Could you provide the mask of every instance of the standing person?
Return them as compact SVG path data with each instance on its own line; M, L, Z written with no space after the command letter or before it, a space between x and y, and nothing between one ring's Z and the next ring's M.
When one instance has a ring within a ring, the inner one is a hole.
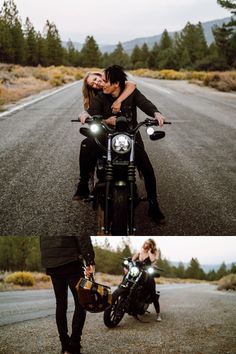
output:
M138 260L143 262L147 265L150 265L156 262L159 256L155 241L154 240L150 238L150 239L146 240L143 245L140 251L134 254L132 258L133 261ZM152 276L148 276L147 285L148 290L152 295L152 299L157 316L156 320L159 322L162 320L160 314L159 294L156 293L156 289L155 282L154 278Z
M96 72L88 72L84 77L82 90L84 107L85 111L80 114L80 120L83 124L89 115L87 111L91 105L93 99L97 96L99 92L102 92L105 83L102 77L102 73ZM88 166L87 163L87 159L88 157L86 151L91 139L85 138L81 143L80 152L80 183L78 184L77 189L72 199L74 201L78 201L84 198L88 197L89 193L88 182L90 175L93 173L95 165L94 167L92 163L91 169L87 170L84 166ZM124 89L120 96L111 104L111 110L113 114L119 112L121 107L121 103L131 94L132 94L136 87L134 83L126 81L124 85ZM85 179L87 181L84 183Z
M107 68L102 75L102 78L104 82L103 88L103 92L99 92L92 101L87 111L91 115L101 115L108 125L115 126L116 122L116 118L112 111L112 105L124 92L127 76L121 67L117 65L114 65ZM157 199L156 179L153 168L144 147L140 134L138 134L138 138L135 147L135 161L138 168L143 174L149 205L148 215L158 224L165 224L165 217L160 208ZM139 90L135 89L121 104L121 114L128 119L130 128L134 128L137 124L137 106L145 113L158 121L160 127L162 127L164 123L164 118L155 105L146 98ZM88 183L91 171L93 171L95 167L97 159L102 153L93 139L85 139L81 147L80 154L80 180L76 195L82 196L88 193ZM86 120L84 119L82 123Z
M67 236L41 237L40 241L42 264L46 269L46 273L51 277L56 300L56 322L61 345L61 354L77 354L81 353L81 344L80 346L82 332L86 316L86 312L80 304L78 300L78 295L75 287L81 277L88 276L92 274L94 270L94 253L91 241L90 236L85 235L81 236ZM72 332L70 337L68 333L67 317L68 297L68 287L71 290L74 300L75 307L72 322ZM84 261L86 265L84 266Z

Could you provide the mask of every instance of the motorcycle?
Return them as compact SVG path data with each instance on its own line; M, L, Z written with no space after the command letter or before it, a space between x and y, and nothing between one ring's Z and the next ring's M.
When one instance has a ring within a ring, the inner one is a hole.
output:
M123 278L121 283L116 290L112 293L112 305L105 310L103 319L105 325L109 328L113 328L117 326L120 322L126 313L137 318L138 315L142 315L146 313L149 306L152 302L152 298L145 285L148 277L159 277L162 270L155 265L146 265L145 262L134 261L130 258L123 258L123 266L128 270L127 274ZM159 292L156 293L159 295Z
M98 218L98 235L134 235L136 229L134 219L134 211L141 199L138 195L136 183L136 173L134 148L137 137L137 133L142 126L146 126L146 131L152 141L159 140L165 136L165 131L155 131L153 127L159 124L155 119L147 118L140 122L133 129L129 129L128 118L118 115L115 128L111 128L102 120L103 116L93 116L86 119L87 127L80 127L80 133L89 138L94 139L98 146L103 152L103 156L98 159L96 169L96 178L92 180L92 188L90 196L86 201L93 201L93 209L97 210ZM101 132L105 133L106 138L102 145L100 140ZM79 120L72 120L72 122L79 122ZM171 124L169 121L164 124Z

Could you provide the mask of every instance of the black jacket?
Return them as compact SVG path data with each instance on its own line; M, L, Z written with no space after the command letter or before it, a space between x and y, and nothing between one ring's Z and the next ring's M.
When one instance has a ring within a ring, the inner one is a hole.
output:
M149 116L154 117L154 113L159 111L155 105L150 101L136 88L133 93L124 100L121 105L121 111L122 115L126 117L130 123L130 128L134 128L137 124L137 107L141 109L145 113ZM102 115L104 119L108 118L114 115L111 107L116 98L115 98L108 94L104 94L103 92L99 92L93 100L87 112L91 115Z
M81 236L55 236L51 237L47 236L40 236L41 259L43 267L48 268L52 268L67 264L75 261L79 261L83 262L83 258L87 265L94 264L94 252L90 236L86 235Z

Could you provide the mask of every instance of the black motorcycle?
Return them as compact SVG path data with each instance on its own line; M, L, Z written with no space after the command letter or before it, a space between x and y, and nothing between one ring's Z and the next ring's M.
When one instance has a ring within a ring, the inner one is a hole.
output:
M155 131L153 126L159 125L157 121L148 117L131 130L129 127L128 119L121 116L117 117L116 126L112 128L102 121L102 116L94 116L86 119L87 127L80 127L80 133L89 138L94 139L98 146L103 152L103 156L98 159L96 171L96 179L92 181L92 187L91 194L88 200L93 201L94 210L97 210L98 216L98 235L134 235L136 230L134 219L134 210L140 200L137 190L136 181L136 173L134 148L138 132L141 126L146 126L147 133L153 141L165 137L165 131ZM77 122L80 120L71 120Z
M138 315L143 315L147 310L149 306L152 302L152 298L150 293L145 285L147 281L147 277L159 277L162 270L155 265L146 265L145 262L136 261L132 261L131 258L124 258L123 265L128 271L124 277L121 283L116 290L112 293L112 304L109 308L105 310L104 315L104 322L107 327L112 328L116 327L120 322L126 313L137 318Z

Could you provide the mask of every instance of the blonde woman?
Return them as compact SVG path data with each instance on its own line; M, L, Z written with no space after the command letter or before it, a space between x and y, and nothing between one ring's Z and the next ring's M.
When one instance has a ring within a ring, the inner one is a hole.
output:
M92 101L100 91L102 91L104 84L104 82L102 78L102 73L98 72L87 72L87 73L84 78L83 83L82 91L83 95L83 102L85 111L80 115L80 120L83 124L88 116L87 110L90 106ZM112 105L112 111L114 114L120 111L121 103L131 94L132 94L136 87L136 86L133 82L127 81L125 85L125 88L120 97L116 99L116 100Z
M148 265L150 264L150 265L156 262L159 257L159 253L157 249L155 241L153 239L149 238L149 239L145 241L140 251L134 254L132 258L133 261L138 260L143 262ZM157 292L156 294L156 289L155 282L153 277L149 276L147 282L147 286L149 290L152 295L152 299L157 316L156 320L159 322L162 320L160 314L159 294Z

